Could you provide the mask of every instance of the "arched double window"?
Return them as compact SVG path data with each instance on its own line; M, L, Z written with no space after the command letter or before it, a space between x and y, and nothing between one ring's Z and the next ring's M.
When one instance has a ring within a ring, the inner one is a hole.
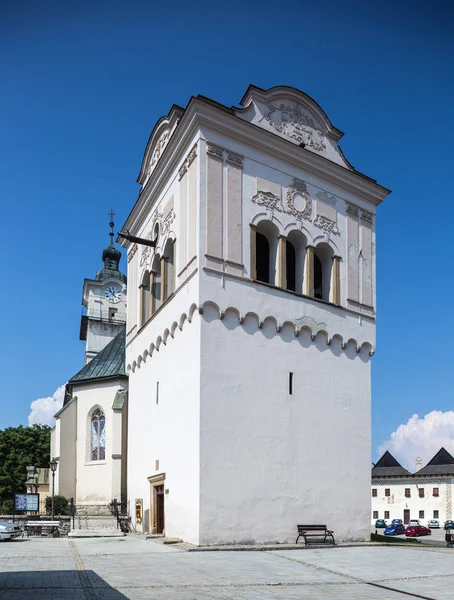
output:
M103 413L100 409L96 409L93 413L91 419L91 461L105 460L106 455L105 451L106 441L106 430L105 417Z

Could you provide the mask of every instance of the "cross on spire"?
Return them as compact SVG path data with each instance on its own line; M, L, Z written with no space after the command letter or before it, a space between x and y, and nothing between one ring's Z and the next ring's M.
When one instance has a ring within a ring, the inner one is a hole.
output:
M114 227L114 223L113 218L115 215L114 210L113 212L112 208L108 214L110 217L110 221L109 225L111 229L111 231L109 234L109 235L111 238L111 243L113 246L113 241L114 233L113 229Z

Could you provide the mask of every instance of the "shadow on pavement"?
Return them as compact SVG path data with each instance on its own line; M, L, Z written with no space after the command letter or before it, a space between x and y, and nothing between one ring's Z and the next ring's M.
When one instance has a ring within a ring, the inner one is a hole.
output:
M89 570L45 570L27 571L0 572L0 600L27 600L33 598L33 600L45 600L57 598L63 600L82 600L104 598L111 600L127 600L126 596L113 588L93 571Z

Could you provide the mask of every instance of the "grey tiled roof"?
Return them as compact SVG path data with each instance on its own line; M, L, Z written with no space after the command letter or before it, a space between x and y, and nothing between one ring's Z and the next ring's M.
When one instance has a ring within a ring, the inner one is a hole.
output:
M389 477L393 476L398 477L407 476L411 476L411 474L408 470L401 466L399 462L387 451L386 451L372 469L372 476L379 477Z
M423 475L443 475L454 474L454 457L442 447L426 466L419 470L417 473L418 476Z
M126 377L125 368L125 329L124 327L116 337L73 377L69 380L68 384L71 385L94 380L119 377Z

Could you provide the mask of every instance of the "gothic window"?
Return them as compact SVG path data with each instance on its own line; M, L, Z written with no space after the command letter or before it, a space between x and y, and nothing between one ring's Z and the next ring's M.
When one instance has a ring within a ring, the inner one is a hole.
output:
M256 279L266 283L270 283L270 249L268 241L266 237L262 233L258 232L256 234Z
M296 291L296 255L295 248L292 243L287 240L286 243L286 269L287 289L292 291Z
M151 316L151 306L150 283L150 274L147 270L143 277L140 287L141 316L141 325L144 325Z
M91 461L105 460L106 429L105 426L105 417L101 410L97 408L94 412L91 419Z

